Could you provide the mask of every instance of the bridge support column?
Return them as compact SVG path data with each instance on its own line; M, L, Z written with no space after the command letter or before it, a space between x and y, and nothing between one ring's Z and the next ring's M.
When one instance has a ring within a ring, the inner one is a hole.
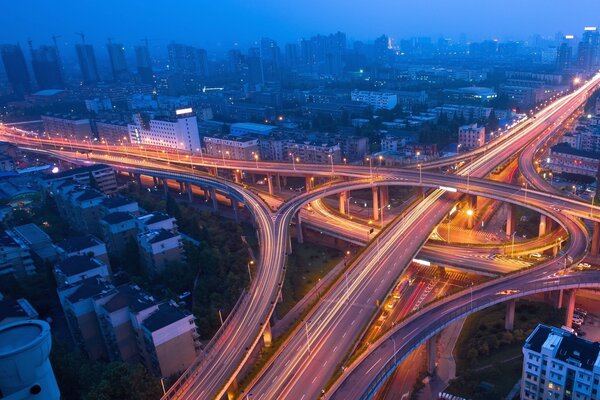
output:
M281 177L282 181L284 187L287 187L287 176L283 176Z
M278 191L280 194L282 189L281 186L281 177L279 173L278 172L276 176L277 178L277 185Z
M548 230L548 220L549 218L545 215L541 214L543 215L540 215L540 219L538 231L538 236L541 237L545 235Z
M599 255L600 245L600 222L594 222L593 233L591 241L591 246L590 255L596 257Z
M193 195L192 186L190 183L186 183L185 186L185 192L186 192L188 197L188 201L190 204L193 203Z
M346 204L348 200L348 197L349 193L347 192L342 192L340 193L339 194L339 212L344 215L346 215L347 212L349 215L349 210L346 210Z
M181 182L180 180L179 184L180 190L180 192L182 195L185 191L185 187L184 182Z
M427 340L426 344L427 352L427 372L432 375L436 372L437 348L437 334Z
M379 190L380 190L380 198L381 208L387 207L389 204L389 186L381 186Z
M209 189L210 197L212 202L213 210L216 213L218 213L218 204L216 192L216 189L212 188Z
M158 179L157 177L153 177L153 182L154 186L157 186L158 184Z
M288 255L292 254L292 247L291 236L292 235L288 234L287 241L287 253Z
M506 233L507 237L510 237L516 231L517 223L516 206L513 204L507 204L507 212Z
M305 175L305 179L306 183L305 184L306 188L306 192L310 192L314 187L314 177L309 175Z
M237 168L234 172L234 182L238 184L241 184L242 180L242 171L238 169Z
M141 187L142 187L142 183L141 174L134 174L135 180L137 184Z
M271 347L272 343L272 335L270 323L268 320L265 325L265 328L263 332L263 338L264 346L267 347Z
M509 331L512 331L514 327L514 321L515 311L516 299L511 299L513 300L509 300L506 304L505 325L505 329Z
M568 327L572 327L572 320L574 312L575 306L575 297L576 292L575 289L568 289L570 290L566 290L567 299L566 306L565 321L564 325Z
M267 180L269 195L273 195L274 194L273 181L273 175L267 174Z
M236 223L239 222L238 207L238 201L232 196L228 199L230 199L231 204L234 215L234 216Z
M302 222L300 213L298 213L297 216L296 230L297 242L301 244L303 243L303 239Z
M162 183L163 187L164 196L167 197L169 192L168 184L168 180L166 179L162 179Z
M553 297L554 302L554 307L557 309L561 309L563 304L564 291L565 290L562 289L552 292L554 296Z
M477 209L477 196L468 194L467 197L467 204L468 208L474 211L478 210Z
M376 222L379 220L379 194L378 187L373 187L372 190L372 194L373 198L372 202L373 202L372 206L373 210L373 221Z

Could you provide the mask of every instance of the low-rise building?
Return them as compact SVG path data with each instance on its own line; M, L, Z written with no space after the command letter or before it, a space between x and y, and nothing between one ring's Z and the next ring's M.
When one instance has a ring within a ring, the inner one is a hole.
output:
M184 255L181 235L164 229L154 230L142 233L138 235L138 241L142 263L145 269L150 275L154 275L163 271L172 263L181 261Z
M463 151L477 148L485 144L485 127L478 127L476 123L459 127L458 134L458 143L461 148L461 151Z
M82 118L70 115L42 115L42 120L45 134L53 138L57 138L73 140L90 140L93 138L93 134L90 119L86 118Z
M100 260L89 255L74 255L63 260L54 267L54 274L58 287L62 287L74 284L78 282L91 277L98 276L110 281L111 279L111 271L107 264L106 264Z
M166 116L162 116L152 113L146 113L134 114L132 123L128 127L130 142L142 146L156 146L182 150L189 152L193 152L200 148L200 139L196 116L191 107L174 111L176 115Z
M90 186L92 176L102 192L110 194L116 191L117 187L115 172L112 167L104 164L94 164L94 165L66 170L61 172L46 175L43 180L43 185L45 190L50 190L50 187L59 183L64 182L69 180L73 180L80 184Z
M94 276L58 289L58 296L72 337L76 345L87 354L89 358L93 360L107 358L107 352L104 339L99 324L95 309L95 303L97 298L102 298L115 290L114 286L108 281L97 276Z
M100 232L99 220L104 213L102 203L106 196L100 191L79 185L72 180L53 185L52 189L59 213L69 224L74 229L80 232L98 235Z
M111 197L105 198L101 203L103 209L104 215L116 212L127 212L135 215L139 215L139 207L136 201L126 197L120 195L116 195Z
M578 337L574 334L565 330L540 324L535 329L526 340L522 348L523 356L523 361L521 391L521 399L527 400L542 399L569 399L590 400L597 399L600 394L600 343L591 341Z
M574 149L564 142L551 147L549 155L550 162L548 163L548 167L555 173L564 173L562 172L584 175L592 177L596 176L598 170L598 166L600 162L600 153Z
M115 256L123 254L127 246L131 244L135 239L138 233L138 227L136 218L131 213L121 212L116 212L105 215L100 221L100 226L101 236L106 244L110 254Z
M40 316L33 306L24 298L17 299L4 299L0 300L0 325L2 325L25 320L36 319Z
M214 157L225 159L247 160L254 161L256 156L262 159L260 155L260 147L258 138L251 136L246 136L238 137L227 135L228 136L216 137L210 137L206 136L203 138L204 142L204 147L207 155Z
M230 129L230 135L240 137L238 136L253 135L258 135L267 136L273 132L277 128L272 125L259 124L255 123L244 123L235 123L231 124Z
M368 104L374 109L377 110L382 109L391 110L397 106L398 102L398 96L393 93L383 92L367 91L355 90L351 92L351 101L362 102Z
M138 228L140 232L145 232L155 230L160 230L162 229L170 231L174 233L177 231L177 222L175 218L164 213L160 212L154 212L149 214L144 215L137 218L138 224Z
M70 237L59 242L55 245L61 259L65 259L77 255L91 255L105 263L109 267L110 263L105 243L101 241L93 235L87 234L89 235L82 235Z
M29 275L35 274L36 270L33 262L29 248L17 237L9 231L0 232L0 275L12 274L18 277L23 277Z
M50 237L43 230L33 223L23 225L14 227L10 230L12 235L16 237L30 249L32 256L36 257L36 259L42 262L53 262L57 260L58 255Z

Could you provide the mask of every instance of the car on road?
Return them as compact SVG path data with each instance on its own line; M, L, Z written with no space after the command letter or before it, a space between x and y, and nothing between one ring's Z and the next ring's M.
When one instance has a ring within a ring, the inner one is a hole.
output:
M581 326L584 322L583 318L579 317L574 315L572 318L572 322L573 324Z
M588 312L585 310L581 308L575 308L574 312L584 316L587 316Z

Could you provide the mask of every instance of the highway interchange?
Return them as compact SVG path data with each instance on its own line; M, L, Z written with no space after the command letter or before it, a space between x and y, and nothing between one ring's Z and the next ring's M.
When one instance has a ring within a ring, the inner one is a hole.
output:
M222 331L213 340L185 380L170 392L169 398L215 398L223 395L256 345L274 307L283 276L289 224L296 213L305 205L322 197L345 191L362 189L380 185L408 185L434 188L429 194L377 236L315 307L306 319L282 346L268 368L264 369L246 390L250 398L273 399L277 398L310 399L319 397L331 377L340 371L340 364L377 309L376 300L381 300L424 244L432 231L458 199L458 192L494 198L532 208L555 219L569 234L570 240L564 250L576 260L586 253L589 235L579 218L599 220L600 209L574 199L482 179L492 170L515 154L515 149L524 149L542 140L583 102L587 91L599 83L596 77L579 90L558 100L487 147L456 175L447 175L419 170L400 170L380 168L374 173L368 167L335 165L335 175L355 179L318 187L285 203L274 214L255 193L214 177L212 184L225 186L224 191L234 194L249 207L257 222L261 247L261 262L251 286ZM563 257L474 288L471 293L460 293L428 307L398 326L388 334L407 344L403 348L399 345L393 359L399 362L403 351L407 354L415 345L441 329L438 325L448 320L448 315L465 315L473 310L464 309L467 299L472 309L491 303L499 288L522 287L522 294L532 290L548 290L545 279L564 264ZM388 353L378 356L373 349L357 366L347 369L343 380L328 397L337 398L357 398L370 391L392 359ZM190 161L193 165L243 169L249 172L324 175L331 175L334 166L293 165L279 163L223 161L223 165L214 159L204 163L194 156ZM117 161L110 162L118 169L206 185L212 179L187 169L187 173L171 159L166 165L158 161L151 166L146 153L146 161L133 168ZM359 371L362 365L369 365L369 372L356 381L352 371ZM568 275L557 279L572 283L580 278ZM536 178L526 174L532 186L537 187ZM389 346L380 344L372 348L381 351ZM23 139L22 145L34 145L30 139ZM376 357L377 363L369 364L369 357Z

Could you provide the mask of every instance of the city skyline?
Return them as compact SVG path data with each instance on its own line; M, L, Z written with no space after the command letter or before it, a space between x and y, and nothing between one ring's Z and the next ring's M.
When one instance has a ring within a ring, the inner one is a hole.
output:
M425 4L408 4L398 5L389 0L380 0L366 10L357 4L337 1L323 3L297 2L281 7L273 0L264 0L260 7L235 1L225 1L218 4L174 4L163 10L163 4L134 2L124 5L111 0L97 4L93 13L83 11L86 6L73 1L63 2L61 8L37 0L34 5L39 12L31 14L31 4L12 4L0 20L5 29L1 42L25 44L29 38L36 44L51 44L51 36L57 36L61 45L78 43L77 32L84 32L88 42L96 45L106 43L108 36L130 45L139 44L142 38L149 38L151 42L165 43L171 40L206 47L212 50L227 49L238 44L242 48L251 45L262 37L271 37L280 42L292 42L315 34L339 31L346 32L349 40L371 41L383 34L396 38L419 36L450 37L457 41L463 33L469 41L478 41L487 38L496 38L504 40L525 40L536 34L551 38L558 32L578 35L584 26L593 26L600 22L589 16L600 15L600 3L590 0L579 0L569 5L570 9L582 11L565 14L561 12L560 1L551 0L558 7L550 7L547 2L536 0L525 4L511 0L500 5L490 4L483 5L470 0L449 3L436 0ZM31 25L36 25L35 33L28 30ZM227 23L223 24L222 15L227 15ZM156 15L162 15L158 21Z

